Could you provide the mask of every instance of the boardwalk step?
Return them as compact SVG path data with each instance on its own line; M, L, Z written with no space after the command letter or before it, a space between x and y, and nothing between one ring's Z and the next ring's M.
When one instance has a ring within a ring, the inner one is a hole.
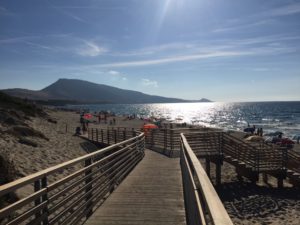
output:
M296 172L292 174L292 177L295 178L300 178L300 174Z

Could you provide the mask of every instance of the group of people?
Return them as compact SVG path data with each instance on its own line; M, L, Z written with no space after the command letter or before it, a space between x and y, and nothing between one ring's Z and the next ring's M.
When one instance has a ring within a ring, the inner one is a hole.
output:
M101 123L102 121L103 120L106 125L108 123L108 119L109 117L113 117L113 119L109 120L109 124L111 125L115 125L116 123L115 115L116 114L105 111L100 111L99 113L95 112L94 115L97 119L98 117L98 123Z
M257 130L255 134L255 135L260 136L262 137L263 135L263 128L257 128Z
M249 133L249 131L252 135L263 136L263 128L257 128L257 130L255 125L252 126L254 127L250 127L249 123L248 122L248 127L244 129L244 133L245 132Z
M91 119L94 117L98 119L98 123L101 123L102 119L106 125L108 122L108 118L113 116L113 118L109 120L109 125L116 125L116 121L115 114L107 112L108 111L102 111L98 113L96 111L93 115L84 111L80 113L80 122L81 126L80 127L76 127L75 134L76 135L81 135L81 133L85 134L87 131L89 126L90 120ZM97 122L95 121L94 121L95 123Z

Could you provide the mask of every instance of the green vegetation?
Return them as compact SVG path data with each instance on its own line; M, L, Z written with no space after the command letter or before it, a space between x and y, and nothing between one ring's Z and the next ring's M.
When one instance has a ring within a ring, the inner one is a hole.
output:
M31 117L40 116L46 116L46 113L39 107L32 102L27 100L23 100L19 98L10 96L2 92L0 92L0 108L6 109L10 109L23 112L26 116L33 116Z

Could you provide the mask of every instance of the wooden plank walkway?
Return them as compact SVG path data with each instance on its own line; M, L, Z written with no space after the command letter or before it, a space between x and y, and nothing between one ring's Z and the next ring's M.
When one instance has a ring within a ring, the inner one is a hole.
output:
M185 211L183 193L181 170L178 158L170 158L155 152L149 150L145 150L145 157L119 186L85 223L87 225L110 225L114 224L119 225L159 225L161 224L168 225L186 224Z

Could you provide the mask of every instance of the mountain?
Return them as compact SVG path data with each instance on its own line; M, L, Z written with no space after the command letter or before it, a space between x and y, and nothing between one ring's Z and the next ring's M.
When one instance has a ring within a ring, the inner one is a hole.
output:
M7 89L2 91L8 94L13 96L35 100L46 101L61 101L73 103L115 103L164 103L187 102L211 102L207 99L204 99L192 101L174 98L169 98L160 96L144 94L145 93L140 92L122 89L106 85L93 83L86 81L73 79L60 79L54 83L43 89L38 91L34 91L25 89Z

